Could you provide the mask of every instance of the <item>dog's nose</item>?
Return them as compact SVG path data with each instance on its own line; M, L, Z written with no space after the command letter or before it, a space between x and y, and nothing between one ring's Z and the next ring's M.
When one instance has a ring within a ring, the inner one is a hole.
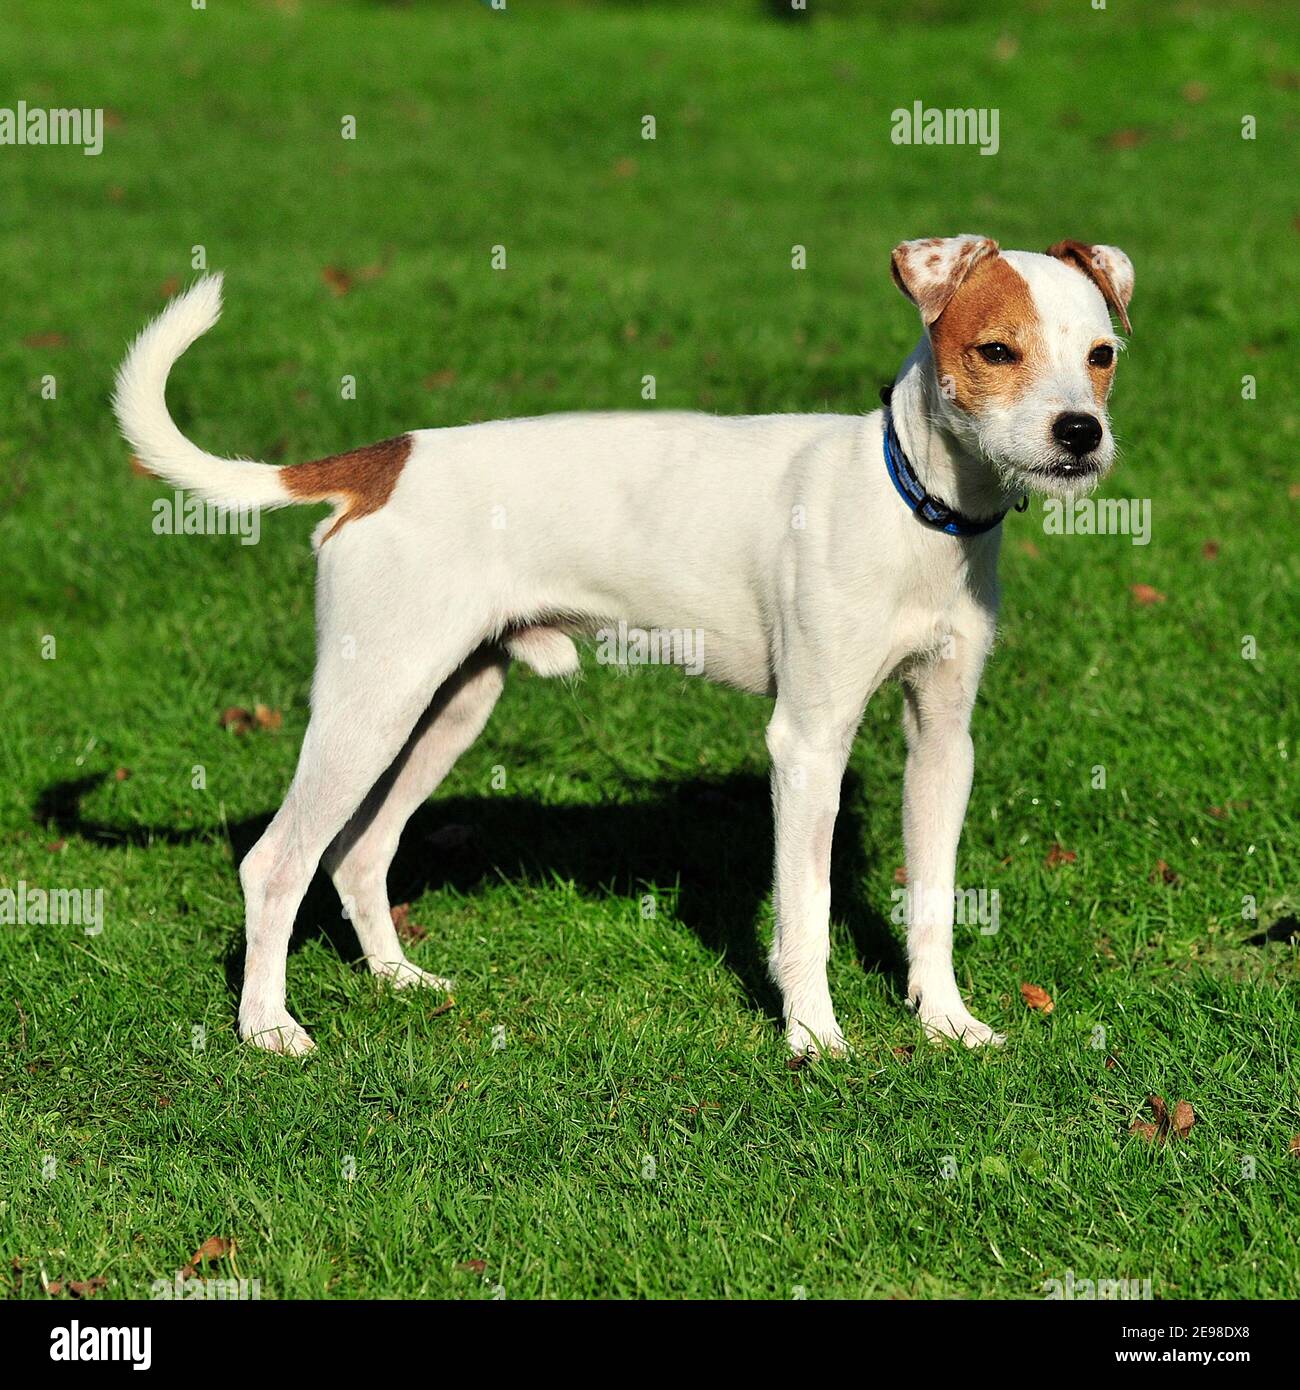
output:
M1102 425L1096 417L1082 413L1063 413L1055 419L1052 430L1055 440L1074 456L1079 457L1089 452L1099 444L1103 435Z

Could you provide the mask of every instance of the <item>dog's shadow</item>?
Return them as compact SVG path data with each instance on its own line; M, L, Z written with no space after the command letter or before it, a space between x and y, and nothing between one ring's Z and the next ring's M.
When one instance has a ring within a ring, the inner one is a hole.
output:
M775 1022L780 1016L779 999L767 975L759 928L772 873L771 805L767 778L738 773L724 778L644 783L633 802L552 805L521 795L449 796L425 802L407 824L388 879L391 903L414 901L427 890L448 886L470 896L489 882L572 882L585 896L602 897L614 893L638 898L653 886L671 897L674 916L733 971L751 1006ZM865 897L860 778L850 771L844 781L832 855L833 916L848 928L861 967L903 980L902 954L897 936ZM220 833L212 828L113 824L84 814L81 802L107 778L101 774L51 785L38 799L33 818L68 839L75 838L109 850L206 841ZM343 959L356 960L360 952L331 883L318 871L298 913L290 951L313 939L325 938ZM227 825L234 863L240 862L271 820L267 814ZM226 957L226 973L231 992L238 993L243 943L241 935ZM434 958L432 969L451 964Z

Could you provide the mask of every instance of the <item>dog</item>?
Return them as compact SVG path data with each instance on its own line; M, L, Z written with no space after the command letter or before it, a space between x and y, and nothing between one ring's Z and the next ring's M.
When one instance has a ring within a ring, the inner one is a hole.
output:
M216 505L265 508L330 502L334 509L315 531L317 648L309 724L285 802L240 866L248 938L238 1032L259 1047L299 1055L314 1045L286 1008L286 956L295 914L319 863L331 874L371 970L396 986L450 986L406 959L391 918L385 880L404 824L484 728L514 658L546 677L579 669L575 639L620 622L645 630L696 630L705 676L775 700L767 731L775 825L775 931L769 962L795 1056L844 1053L846 1044L828 989L831 842L843 773L866 702L887 677L902 681L907 752L903 792L909 1001L926 1033L976 1046L1004 1040L967 1010L952 965L956 853L974 769L969 717L996 626L1001 519L1029 491L1066 498L1098 482L1116 454L1106 407L1119 348L1111 314L1128 334L1134 267L1119 248L1063 240L1042 254L1005 250L983 235L907 240L892 251L892 278L918 311L925 331L876 412L860 415L805 414L727 418L673 411L564 414L417 431L336 456L280 467L208 455L182 435L165 406L171 365L220 316L221 277L208 275L172 302L132 345L117 377L113 406L123 434L149 472Z

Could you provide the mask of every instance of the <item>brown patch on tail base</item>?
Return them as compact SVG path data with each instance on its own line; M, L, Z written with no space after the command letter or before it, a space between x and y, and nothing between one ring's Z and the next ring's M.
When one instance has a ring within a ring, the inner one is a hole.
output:
M296 501L332 501L342 508L321 543L333 536L346 522L378 511L389 499L412 448L411 435L405 434L348 452L281 468L280 479Z

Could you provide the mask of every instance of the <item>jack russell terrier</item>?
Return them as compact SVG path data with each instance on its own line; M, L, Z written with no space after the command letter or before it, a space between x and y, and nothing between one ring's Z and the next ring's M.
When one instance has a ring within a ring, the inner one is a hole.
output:
M1003 1040L965 1008L952 968L956 852L972 779L971 707L995 632L1000 521L1027 490L1066 497L1098 482L1115 457L1106 408L1118 348L1109 313L1128 331L1133 266L1118 248L1062 240L1043 254L1001 250L985 236L905 241L892 252L893 279L919 310L925 331L876 413L721 418L685 412L563 414L413 432L325 459L279 467L209 455L185 438L169 416L164 390L172 363L220 317L221 277L207 276L173 301L133 344L117 377L114 406L121 431L151 473L216 505L265 508L329 501L335 510L317 529L317 654L309 724L286 800L241 865L247 944L239 1034L263 1048L299 1055L314 1045L286 1008L286 954L298 906L319 863L332 875L372 972L398 985L449 986L407 960L391 919L385 879L405 823L484 728L514 657L544 676L570 675L580 664L572 638L612 624L697 632L706 676L776 700L766 732L775 818L775 933L769 967L782 996L789 1046L797 1056L846 1050L828 988L831 841L844 769L866 702L888 676L902 680L907 751L902 806L908 892L908 998L927 1033L979 1045Z

